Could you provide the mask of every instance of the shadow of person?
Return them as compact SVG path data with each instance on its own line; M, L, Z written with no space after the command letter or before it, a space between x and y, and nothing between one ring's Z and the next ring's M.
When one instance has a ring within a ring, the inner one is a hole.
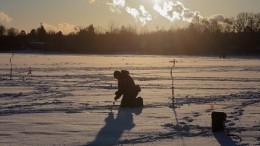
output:
M142 113L142 109L144 108L119 108L118 113L116 118L114 118L114 116L113 112L109 112L107 117L105 118L105 122L106 122L104 126L99 132L96 137L95 140L87 144L87 146L104 146L104 145L108 146L112 146L117 144L121 136L125 130L129 130L129 131L136 126L133 120L133 116L132 113L136 113L134 114L139 115Z
M214 133L214 137L217 139L218 143L222 146L236 146L237 144L232 140L230 136L226 136L228 135L224 132L220 131L221 132L216 132Z

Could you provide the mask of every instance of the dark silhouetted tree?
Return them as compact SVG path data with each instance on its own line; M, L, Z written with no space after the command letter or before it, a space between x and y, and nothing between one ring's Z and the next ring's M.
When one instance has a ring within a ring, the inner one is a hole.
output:
M0 25L0 37L2 38L6 32L6 28L2 25Z
M47 37L47 33L43 25L42 26L42 22L40 26L40 27L36 29L36 33L39 40L40 41L46 41Z

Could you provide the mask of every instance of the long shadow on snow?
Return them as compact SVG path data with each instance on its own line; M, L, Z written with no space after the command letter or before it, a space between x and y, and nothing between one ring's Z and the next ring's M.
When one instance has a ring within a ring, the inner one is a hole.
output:
M133 116L132 113L134 113L137 115L141 114L143 108L119 108L118 113L116 118L114 118L114 116L113 112L108 113L108 117L105 119L105 123L106 122L104 126L99 132L96 137L94 141L87 144L87 146L101 146L105 145L108 146L112 146L118 144L119 140L121 136L125 130L130 130L135 127L135 124L133 120Z
M215 134L214 132L214 137L217 139L218 143L222 146L236 146L237 144L236 145L235 141L232 140L231 137L227 136L228 135L224 132L216 132Z

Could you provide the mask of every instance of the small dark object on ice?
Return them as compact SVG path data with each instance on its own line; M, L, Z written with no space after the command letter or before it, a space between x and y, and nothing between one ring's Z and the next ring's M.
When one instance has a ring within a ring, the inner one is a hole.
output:
M230 130L228 129L226 129L225 125L226 117L227 119L227 114L223 112L212 112L211 116L212 120L212 132L215 133L219 132L223 132L228 136L232 136L237 138L241 141L242 141L241 137L237 135L233 134L230 134Z
M225 129L225 123L227 116L227 114L223 112L212 112L211 119L212 117L212 132L224 131Z

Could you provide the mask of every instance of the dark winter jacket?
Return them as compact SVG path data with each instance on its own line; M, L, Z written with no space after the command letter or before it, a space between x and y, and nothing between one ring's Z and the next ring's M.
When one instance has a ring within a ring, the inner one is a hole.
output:
M121 106L124 107L124 106L127 107L131 106L135 104L136 97L140 91L140 87L135 85L135 84L131 76L130 76L128 71L122 70L118 79L118 91L114 94L116 94L116 99L120 98L123 94L123 98L121 102Z

